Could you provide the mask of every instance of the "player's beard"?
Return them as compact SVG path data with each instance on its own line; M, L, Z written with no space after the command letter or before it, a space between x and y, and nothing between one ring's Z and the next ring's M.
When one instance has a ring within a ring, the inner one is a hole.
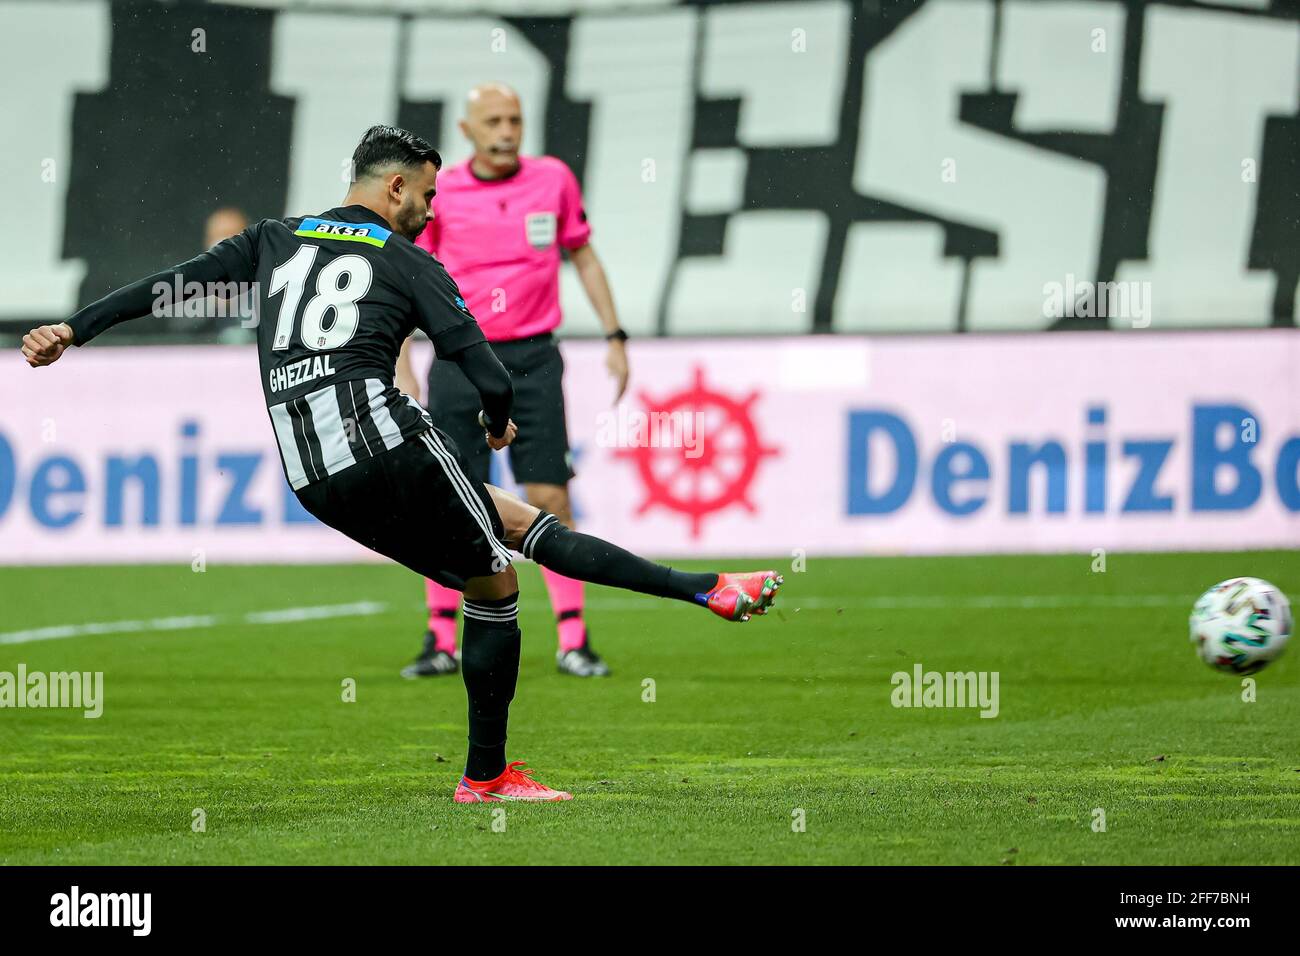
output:
M414 203L409 203L399 208L394 224L398 232L409 240L414 241L424 229L426 217L418 211Z

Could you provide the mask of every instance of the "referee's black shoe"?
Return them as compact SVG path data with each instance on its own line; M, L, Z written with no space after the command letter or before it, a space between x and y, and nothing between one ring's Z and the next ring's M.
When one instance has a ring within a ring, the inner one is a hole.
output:
M611 672L609 668L596 652L592 649L589 642L565 652L557 651L557 668L562 673L580 677L605 677L610 676Z
M459 669L458 658L449 652L436 648L433 632L426 632L423 651L416 659L402 669L401 676L408 679L455 674Z

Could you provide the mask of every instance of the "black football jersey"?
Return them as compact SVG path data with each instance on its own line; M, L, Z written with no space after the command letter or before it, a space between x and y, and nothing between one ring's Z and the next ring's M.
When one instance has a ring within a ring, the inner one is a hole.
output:
M297 489L397 445L431 428L429 417L415 400L401 394L393 385L395 363L402 343L416 327L427 333L442 358L485 340L457 287L440 263L393 230L374 211L355 205L332 209L318 216L262 221L211 249L232 281L257 283L257 338L264 393L290 485Z

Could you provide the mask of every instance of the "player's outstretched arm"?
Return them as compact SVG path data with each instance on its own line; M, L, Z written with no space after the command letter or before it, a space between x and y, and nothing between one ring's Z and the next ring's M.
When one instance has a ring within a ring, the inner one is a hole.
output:
M74 336L72 344L84 345L98 335L121 322L158 313L161 308L181 303L171 297L172 290L179 288L183 290L192 283L198 283L205 287L209 284L229 281L232 277L224 259L210 251L187 261L124 286L80 310L68 322Z
M34 329L24 337L23 354L32 368L47 365L58 359L68 345L83 345L118 323L157 313L160 306L184 303L184 290L197 282L202 290L211 284L233 281L251 282L255 274L257 224L192 259L124 286L80 310L65 323ZM183 290L180 300L172 298L171 293L177 289Z

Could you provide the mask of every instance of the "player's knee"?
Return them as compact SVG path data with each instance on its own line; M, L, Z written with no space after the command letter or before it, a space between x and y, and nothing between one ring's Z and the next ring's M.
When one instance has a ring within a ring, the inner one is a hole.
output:
M535 519L524 533L519 543L514 547L525 557L543 564L549 559L558 556L557 548L562 552L565 548L565 541L576 536L554 515L545 511L540 511Z
M504 598L517 593L519 589L516 571L512 564L507 566L491 578L498 593L494 594L494 598Z
M503 529L503 540L511 549L518 550L525 534L538 515L537 509L531 509L525 514L516 513L508 515L501 512L501 517Z
M527 530L534 522L538 516L538 508L508 492L487 484L488 489L502 526L503 541L511 548L519 550L522 539Z
M472 578L467 581L463 593L466 598L472 600L497 600L508 597L518 592L518 583L517 574L513 565L507 565L503 570L494 574Z
M530 484L526 489L527 497L530 504L544 512L554 515L560 523L568 527L573 525L567 488L562 485Z

